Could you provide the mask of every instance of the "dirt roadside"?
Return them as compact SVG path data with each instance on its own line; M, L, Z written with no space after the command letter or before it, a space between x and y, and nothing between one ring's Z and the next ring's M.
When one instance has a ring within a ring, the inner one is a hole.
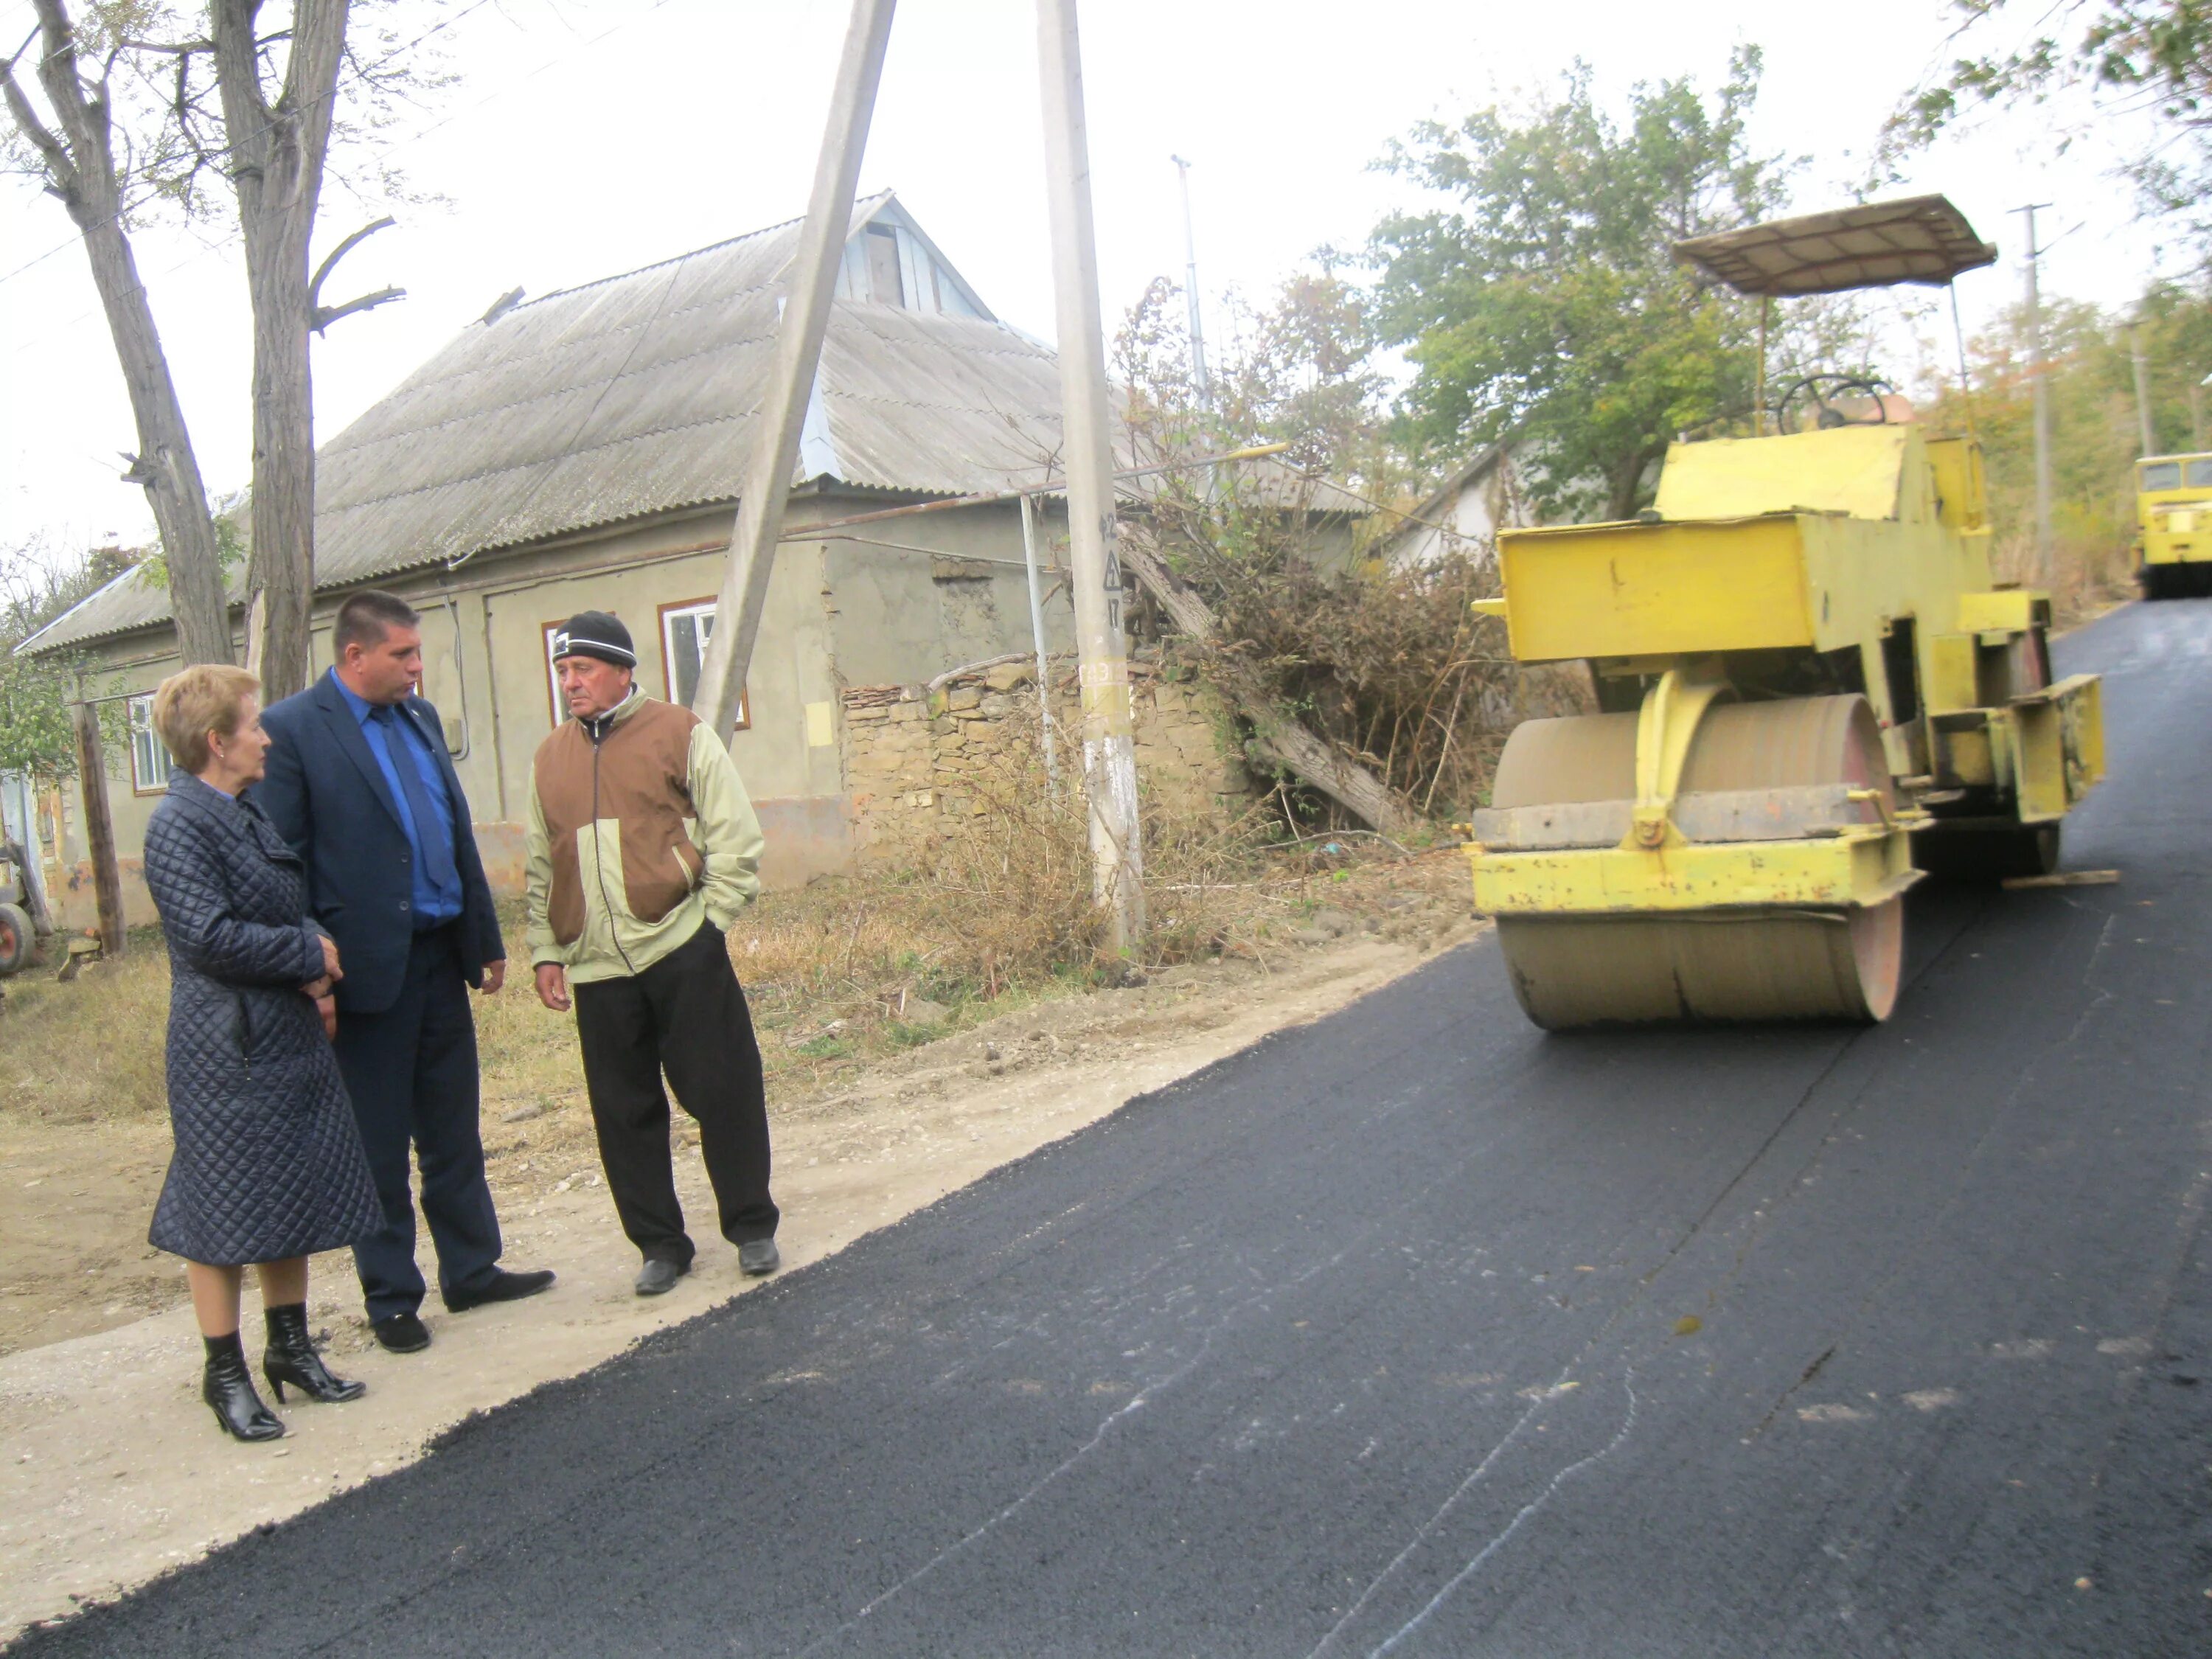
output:
M286 1440L249 1449L222 1439L197 1398L197 1343L188 1311L174 1301L176 1264L133 1246L70 1254L88 1239L137 1238L167 1157L165 1126L108 1125L95 1162L65 1155L52 1130L17 1125L0 1135L0 1165L18 1193L54 1190L33 1223L7 1220L8 1253L36 1249L43 1272L9 1275L10 1335L43 1339L0 1358L0 1638L138 1583L240 1534L415 1460L430 1437L460 1418L601 1362L649 1332L742 1294L732 1249L695 1224L702 1248L693 1274L665 1298L642 1303L629 1290L635 1260L615 1225L579 1099L486 1127L511 1263L556 1267L561 1284L532 1303L452 1316L425 1309L436 1340L427 1354L398 1358L377 1350L362 1322L347 1262L319 1261L311 1316L341 1370L370 1383L369 1398L345 1408L289 1407ZM842 1091L774 1113L787 1267L817 1261L1000 1166L1283 1028L1330 1013L1477 931L1456 909L1419 940L1391 942L1357 932L1270 960L1172 969L1143 987L1034 1006L872 1068ZM678 1159L679 1190L694 1217L712 1215L695 1148Z

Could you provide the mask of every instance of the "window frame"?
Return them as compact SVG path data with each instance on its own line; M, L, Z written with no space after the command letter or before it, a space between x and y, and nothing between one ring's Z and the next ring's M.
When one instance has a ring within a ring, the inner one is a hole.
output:
M553 641L555 634L564 627L568 617L540 623L541 653L547 676L548 708L552 728L557 728L567 717L562 705L556 670L553 656Z
M176 763L151 723L155 693L131 694L125 701L126 721L130 734L131 775L134 796L143 797L164 793ZM160 775L150 784L142 776L140 739L148 739L160 756Z
M671 624L679 617L716 612L720 596L712 594L699 598L671 601L657 606L657 624L662 659L664 699L673 705L679 702L674 683L674 653ZM733 729L738 731L750 729L749 687L741 685Z

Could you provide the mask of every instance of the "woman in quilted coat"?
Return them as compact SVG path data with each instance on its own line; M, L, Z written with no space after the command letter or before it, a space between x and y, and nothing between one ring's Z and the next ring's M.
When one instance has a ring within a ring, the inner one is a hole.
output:
M268 738L260 727L256 678L237 667L200 664L163 681L154 700L153 723L179 766L148 825L144 874L159 910L173 969L166 1073L175 1148L149 1234L153 1245L183 1257L206 1353L203 1396L224 1431L244 1441L272 1439L285 1431L256 1392L238 1334L244 1266L258 1265L267 1334L262 1368L281 1405L288 1384L319 1402L356 1400L365 1386L334 1376L315 1351L305 1319L309 1255L351 1244L380 1225L380 1210L331 1044L331 985L340 971L336 945L306 915L304 875L298 858L242 791L262 776Z

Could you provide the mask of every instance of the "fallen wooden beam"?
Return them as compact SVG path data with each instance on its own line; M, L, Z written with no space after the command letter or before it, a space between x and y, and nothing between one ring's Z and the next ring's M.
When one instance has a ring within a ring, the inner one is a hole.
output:
M2121 872L2113 869L2064 872L2003 878L2001 884L2005 890L2014 890L2115 884L2120 880Z
M1402 835L1417 823L1416 817L1373 772L1333 748L1293 717L1255 695L1242 695L1225 684L1221 688L1237 710L1253 727L1252 746L1263 758L1284 767L1385 835ZM1125 536L1116 545L1122 562L1156 598L1192 642L1209 650L1216 647L1217 623L1209 605L1146 550Z

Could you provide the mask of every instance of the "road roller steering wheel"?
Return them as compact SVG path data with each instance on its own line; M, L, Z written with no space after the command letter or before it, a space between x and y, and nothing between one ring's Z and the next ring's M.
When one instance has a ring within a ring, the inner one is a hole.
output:
M1784 388L1774 404L1778 430L1786 434L1793 430L1790 417L1794 403L1802 396L1809 398L1817 410L1814 422L1817 429L1826 430L1852 424L1887 424L1885 397L1895 390L1888 382L1874 378L1834 374L1804 375ZM1834 401L1850 392L1862 392L1873 402L1875 412L1871 418L1856 418L1834 407Z

